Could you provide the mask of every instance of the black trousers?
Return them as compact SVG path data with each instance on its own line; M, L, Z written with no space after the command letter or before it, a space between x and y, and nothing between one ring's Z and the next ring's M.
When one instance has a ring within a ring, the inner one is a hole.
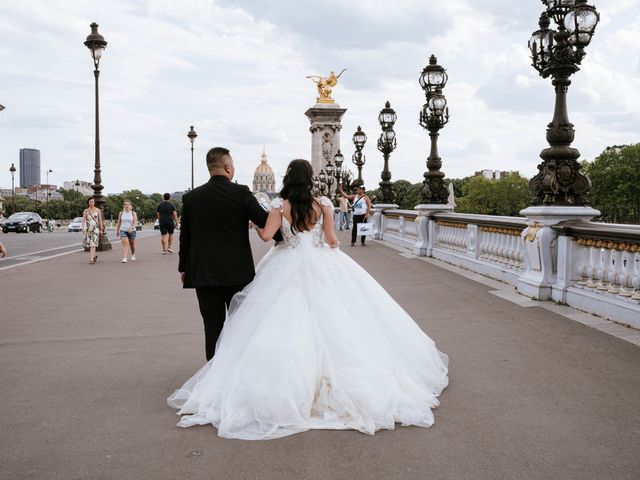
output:
M353 215L352 232L351 231L352 236L351 241L352 244L355 244L357 236L357 225L360 223L366 223L364 219L366 215ZM365 245L365 236L361 236L361 243Z
M204 325L206 358L208 362L214 356L216 344L222 330L226 316L226 312L232 298L235 294L243 289L245 285L238 285L236 286L217 286L197 287L196 292L198 300L200 312L202 316Z

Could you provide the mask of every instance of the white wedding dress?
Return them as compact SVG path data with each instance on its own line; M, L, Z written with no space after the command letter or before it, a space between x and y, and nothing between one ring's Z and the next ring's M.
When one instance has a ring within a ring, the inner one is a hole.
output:
M214 357L167 400L183 416L177 425L185 427L206 424L213 424L221 437L256 440L277 438L312 429L354 429L371 435L378 429L393 429L396 423L428 427L435 423L431 409L439 404L437 397L448 384L447 358L413 320L371 276L347 255L324 244L321 221L309 232L294 233L283 216L281 231L285 241L272 248L259 264L253 282L234 297ZM271 207L282 210L282 201L276 198ZM330 200L322 198L323 205L331 205Z

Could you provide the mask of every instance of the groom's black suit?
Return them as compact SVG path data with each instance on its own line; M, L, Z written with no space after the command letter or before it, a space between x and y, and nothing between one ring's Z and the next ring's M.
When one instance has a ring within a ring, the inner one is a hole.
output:
M212 176L208 182L183 196L183 208L181 220L179 260L179 272L184 273L184 288L195 288L204 323L207 361L213 357L216 343L222 329L231 297L254 279L255 271L249 237L249 220L260 227L264 227L268 214L260 205L247 186L232 183L226 176Z

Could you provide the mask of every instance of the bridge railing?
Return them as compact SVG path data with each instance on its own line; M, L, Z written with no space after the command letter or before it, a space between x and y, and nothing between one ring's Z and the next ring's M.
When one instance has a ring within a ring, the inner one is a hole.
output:
M512 285L526 295L543 300L553 300L640 329L640 225L621 225L582 221L563 222L549 227L542 226L523 217L510 217L440 212L425 214L412 210L389 209L374 212L373 219L377 228L376 238L403 247L417 255L436 258Z

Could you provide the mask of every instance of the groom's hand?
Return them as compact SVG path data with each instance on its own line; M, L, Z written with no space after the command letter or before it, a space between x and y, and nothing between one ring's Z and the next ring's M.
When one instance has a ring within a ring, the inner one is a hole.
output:
M182 284L184 284L185 278L185 274L184 272L180 272L180 280Z

